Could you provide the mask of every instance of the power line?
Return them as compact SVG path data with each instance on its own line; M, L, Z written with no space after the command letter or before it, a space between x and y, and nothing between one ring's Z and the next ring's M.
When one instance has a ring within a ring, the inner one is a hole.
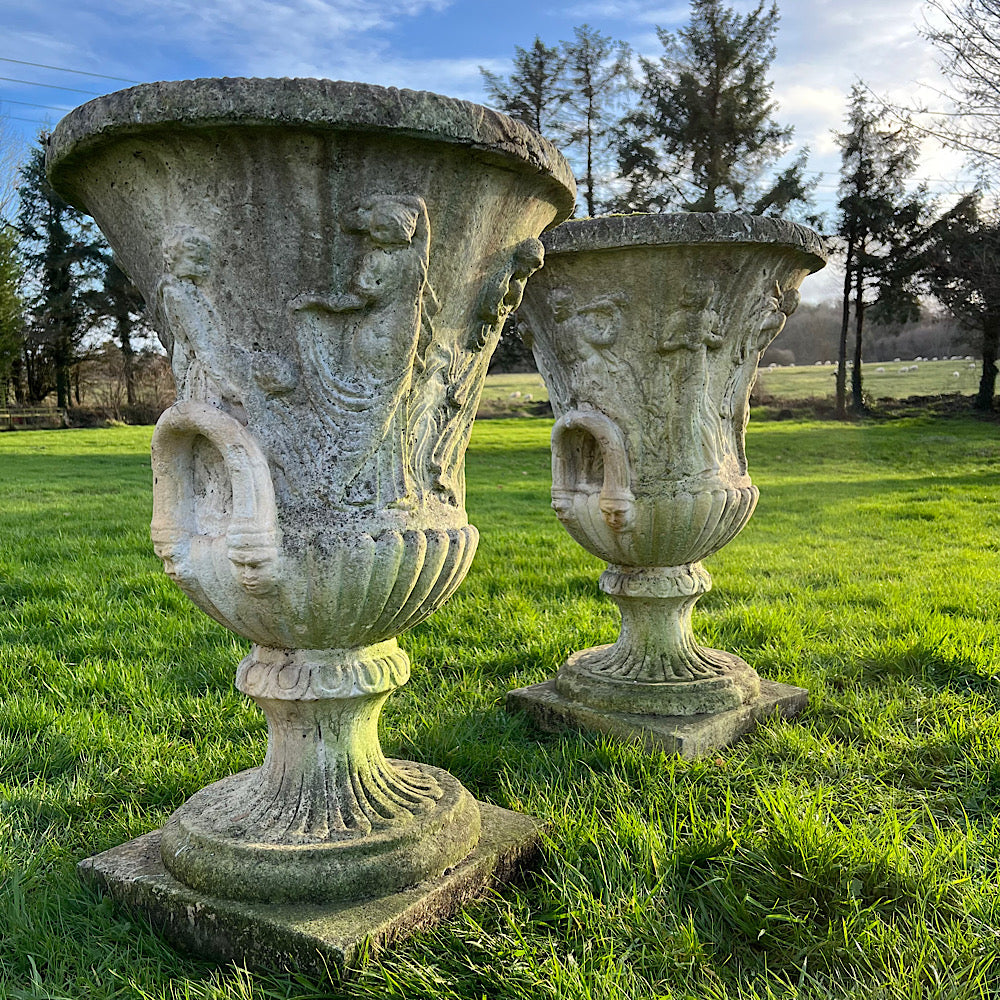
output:
M77 70L25 61L4 57L0 57L0 61L39 68L43 68L61 72L78 74L130 83L137 83L140 81L87 71Z
M67 111L74 110L70 107L60 106L52 106L0 97L0 105L5 103L22 105L39 108L62 111Z
M0 76L0 80L17 83L43 87L51 89L56 89L97 96L102 96L101 92L95 92L84 90L78 88L66 87L38 82Z

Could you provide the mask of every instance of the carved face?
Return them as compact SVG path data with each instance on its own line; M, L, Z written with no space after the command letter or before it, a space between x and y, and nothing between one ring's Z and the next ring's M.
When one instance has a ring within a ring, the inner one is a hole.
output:
M568 492L559 492L553 491L552 496L551 506L560 522L564 523L568 521L572 518L573 508L573 494Z
M166 575L175 582L180 583L186 582L192 578L186 558L187 552L186 547L182 542L173 539L167 540L154 541L154 551L157 557L161 559Z
M187 278L196 282L203 280L208 276L210 267L211 247L210 241L203 235L191 230L184 230L178 234L174 240L165 247L165 259L168 270L178 278Z
M600 501L600 507L606 523L610 529L616 532L624 531L631 526L634 519L634 506L632 502L624 498L602 497Z
M371 209L369 231L374 241L388 246L409 244L414 236L418 220L418 213L415 207L392 199L383 199L376 202Z
M263 546L230 548L228 554L240 585L253 596L264 596L273 592L277 586L276 576L278 555L276 548Z

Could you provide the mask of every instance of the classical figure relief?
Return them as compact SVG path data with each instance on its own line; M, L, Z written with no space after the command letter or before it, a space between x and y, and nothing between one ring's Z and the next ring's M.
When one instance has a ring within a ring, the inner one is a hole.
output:
M219 362L221 342L225 340L225 333L214 306L203 287L210 274L212 265L212 246L207 236L191 226L179 226L169 232L163 247L165 273L156 285L152 311L154 324L171 361L179 399L192 399L223 407L239 419L243 417L243 404L239 393Z
M678 458L678 467L685 475L710 477L717 472L725 454L722 425L717 402L713 402L713 371L717 362L716 356L725 336L720 315L715 306L718 290L712 278L698 276L690 279L681 289L677 306L667 317L657 336L656 348L668 361L669 382L678 404L671 409L667 429L667 448Z
M539 239L527 239L516 246L506 266L489 280L480 295L476 308L474 325L467 342L452 349L446 344L432 344L427 368L442 385L447 384L443 405L438 410L434 422L435 436L425 416L417 449L425 454L431 437L435 437L427 467L431 470L434 490L445 502L457 506L464 495L464 480L460 468L475 414L469 404L482 385L490 359L506 319L520 304L527 279L543 265L544 249Z
M761 353L782 330L789 315L794 312L800 302L800 293L794 287L783 292L776 280L763 296L761 306L753 312L749 323L747 335L738 342L734 351L733 364L723 397L721 415L724 420L729 422L735 437L737 465L740 475L747 475L748 465L745 449L745 433L750 411L749 399L755 382Z
M339 496L333 500L351 505L410 504L414 492L410 467L404 460L406 433L406 400L410 388L412 368L427 316L435 309L427 274L431 230L424 200L409 196L379 196L348 214L343 221L344 231L360 233L367 245L346 292L334 296L300 295L288 305L303 367L305 390L332 440L337 442Z
M725 338L721 328L721 318L714 306L716 294L716 284L711 278L695 277L688 281L681 289L677 308L671 313L658 334L657 349L664 354L683 349L697 351L720 346Z

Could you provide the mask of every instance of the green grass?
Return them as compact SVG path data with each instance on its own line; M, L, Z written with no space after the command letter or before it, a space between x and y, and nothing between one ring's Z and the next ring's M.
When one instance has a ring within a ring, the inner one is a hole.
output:
M548 421L523 419L477 423L468 463L470 517L482 530L481 552L455 599L402 640L413 660L413 680L388 701L382 729L387 750L451 769L478 797L543 817L551 826L540 872L391 951L347 983L313 980L295 972L260 974L179 957L142 924L80 886L75 862L160 825L172 809L207 782L260 761L266 743L263 719L231 685L244 644L203 615L165 578L150 550L149 428L0 434L0 996L14 1000L319 998L589 1000L785 998L983 998L1000 996L1000 670L998 662L1000 444L995 426L970 419L894 421L886 424L751 423L747 447L761 504L745 533L707 562L716 583L695 610L702 640L740 653L766 677L809 687L811 707L797 722L771 722L733 748L692 763L579 734L541 736L502 709L506 690L549 677L569 651L614 638L617 613L595 584L602 565L573 543L548 509Z
M548 393L539 373L502 373L492 374L487 377L482 399L486 401L508 402L513 403L527 395L531 395L535 401L548 399Z
M982 364L964 360L915 362L913 361L864 363L862 370L863 389L874 399L881 398L897 399L912 396L928 396L955 393L972 396L977 392ZM833 397L836 365L804 365L771 369L762 366L758 379L756 393L779 400L820 398ZM900 371L916 365L917 371Z
M977 393L982 363L963 361L915 361L865 363L862 370L864 390L871 399L902 399L912 396L936 396L950 394L972 396ZM832 398L835 392L834 379L836 367L832 365L804 365L788 367L761 368L755 391L756 397L775 402ZM540 374L491 374L486 380L481 411L482 416L529 415L526 397L529 393L535 402L549 399ZM915 366L918 370L903 372L899 369ZM847 385L850 392L850 371Z

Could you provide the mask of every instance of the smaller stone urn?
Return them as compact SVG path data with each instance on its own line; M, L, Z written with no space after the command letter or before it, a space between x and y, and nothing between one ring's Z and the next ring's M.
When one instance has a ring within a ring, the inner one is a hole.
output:
M711 583L701 561L732 540L750 519L759 495L748 474L744 435L759 357L799 302L798 288L806 275L825 266L825 248L815 232L786 221L735 214L621 215L572 221L545 235L546 267L530 284L519 314L558 417L552 433L552 508L576 542L608 563L599 585L620 607L623 625L617 642L573 653L553 682L511 693L509 705L527 709L545 726L573 723L626 734L640 732L646 741L688 754L735 739L764 711L801 709L806 692L762 683L756 672L736 654L700 646L691 629L692 608Z

